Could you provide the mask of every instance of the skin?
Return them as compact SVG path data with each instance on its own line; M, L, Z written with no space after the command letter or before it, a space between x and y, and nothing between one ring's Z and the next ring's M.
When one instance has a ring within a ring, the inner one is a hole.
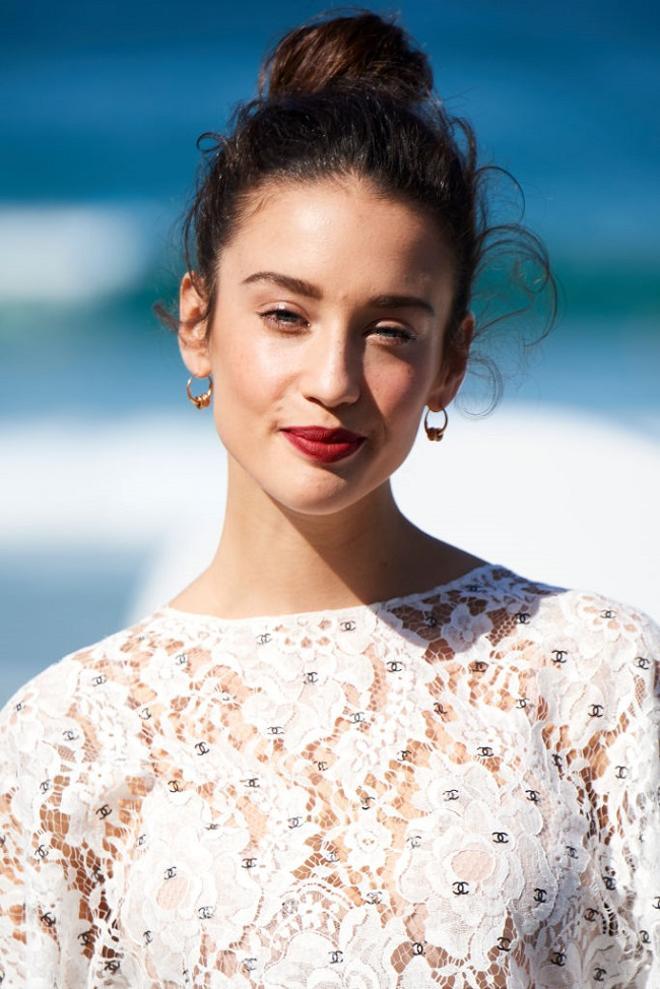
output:
M452 256L432 221L405 203L380 196L366 181L353 178L265 188L217 262L218 298L208 326L190 324L201 315L203 303L187 272L181 280L179 345L182 358L192 376L213 375L213 413L217 432L228 454L228 484L225 516L218 546L209 567L169 603L174 608L232 618L341 608L425 590L455 578L486 562L418 529L400 511L393 498L389 477L409 455L426 405L435 412L450 404L463 379L475 322L471 313L461 323L463 347L443 356L444 331L452 300ZM347 459L329 464L316 463L294 448L281 429L291 425L347 428L368 437L359 450ZM249 275L264 271L282 273L317 285L320 299L265 280L242 284ZM416 307L374 306L373 296L397 294L420 296L433 306L433 314Z

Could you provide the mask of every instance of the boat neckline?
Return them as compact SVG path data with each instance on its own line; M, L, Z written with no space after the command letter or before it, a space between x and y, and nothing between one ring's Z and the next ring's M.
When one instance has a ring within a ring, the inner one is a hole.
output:
M426 589L392 597L374 602L368 602L337 608L330 608L307 611L236 617L225 617L206 613L189 611L164 604L155 609L154 615L175 619L181 622L197 622L225 627L238 627L258 623L282 623L323 619L338 619L351 616L366 610L377 612L387 611L398 605L415 602L461 586L465 582L471 583L477 578L496 569L508 572L502 565L490 562L486 562L449 581L434 585Z

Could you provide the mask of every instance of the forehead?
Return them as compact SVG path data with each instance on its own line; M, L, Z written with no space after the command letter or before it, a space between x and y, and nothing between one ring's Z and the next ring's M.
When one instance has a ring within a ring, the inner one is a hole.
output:
M302 183L269 183L251 195L245 217L223 253L220 267L238 276L261 267L272 267L275 259L279 269L321 282L341 278L346 285L357 285L361 280L397 281L400 287L443 288L451 273L451 254L436 222L413 205L382 193L366 181L355 177Z

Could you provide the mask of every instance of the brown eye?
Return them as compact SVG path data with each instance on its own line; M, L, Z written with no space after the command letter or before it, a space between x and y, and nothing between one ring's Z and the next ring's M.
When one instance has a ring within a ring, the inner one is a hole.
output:
M284 308L280 308L267 311L259 314L261 318L265 319L270 322L280 326L294 326L298 320L303 320L300 315L290 310ZM284 317L292 317L292 320Z
M380 334L387 334L385 335L393 334L393 336L388 336L389 339L396 340L403 342L409 341L414 339L414 335L401 327L389 326L379 326L374 329Z

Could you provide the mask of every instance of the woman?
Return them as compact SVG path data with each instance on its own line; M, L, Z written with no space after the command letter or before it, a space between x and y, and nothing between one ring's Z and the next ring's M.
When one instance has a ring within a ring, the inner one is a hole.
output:
M396 508L389 479L411 449L422 415L429 440L442 440L477 331L470 305L474 276L497 229L487 227L471 129L448 117L434 96L428 61L395 23L366 12L316 21L288 33L268 58L260 75L260 98L239 109L231 136L217 138L184 230L195 235L195 257L181 281L176 329L193 405L212 408L228 458L227 508L221 538L210 566L175 598L130 627L63 658L21 688L2 711L2 850L0 942L3 986L451 987L642 986L660 985L656 679L660 629L642 612L596 594L535 582L422 532ZM498 231L543 264L542 247L523 227ZM207 390L195 393L192 379L206 377Z

